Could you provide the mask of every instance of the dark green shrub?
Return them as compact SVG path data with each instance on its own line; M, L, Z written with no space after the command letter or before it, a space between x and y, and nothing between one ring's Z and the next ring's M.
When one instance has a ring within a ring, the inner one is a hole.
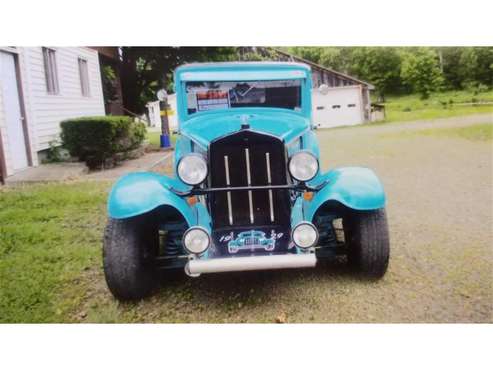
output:
M63 146L69 151L72 156L77 157L81 160L86 162L90 168L104 166L105 161L114 157L116 153L126 152L134 149L140 146L145 137L146 129L143 123L134 122L132 118L125 116L102 116L100 117L84 117L66 120L61 123L61 138Z

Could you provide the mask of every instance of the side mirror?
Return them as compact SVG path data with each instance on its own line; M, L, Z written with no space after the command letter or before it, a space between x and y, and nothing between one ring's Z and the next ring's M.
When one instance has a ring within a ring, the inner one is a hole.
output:
M179 134L179 131L175 129L176 130L172 130L172 134L175 135Z
M311 127L313 130L317 130L318 129L318 125L314 123L312 123Z

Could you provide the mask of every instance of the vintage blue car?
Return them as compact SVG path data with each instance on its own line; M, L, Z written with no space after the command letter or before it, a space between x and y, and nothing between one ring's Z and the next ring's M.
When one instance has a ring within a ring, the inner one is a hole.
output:
M387 270L389 255L389 240L383 187L376 175L369 168L355 167L336 168L324 173L319 166L319 146L311 119L312 113L311 95L312 81L310 68L305 64L273 62L240 62L235 63L191 64L179 67L174 74L179 130L174 154L176 174L172 177L147 172L127 174L114 185L108 200L109 221L105 231L103 258L105 275L110 291L119 299L138 299L150 294L157 283L160 270L183 269L190 276L211 273L250 270L314 267L318 260L346 254L348 263L361 273L374 278L382 277ZM253 230L262 232L275 242L274 250L256 249L247 253L234 253L229 247L239 234Z
M276 242L275 236L274 238L267 238L264 232L252 230L248 231L239 233L236 239L232 240L228 242L228 252L231 254L237 253L237 252L242 250L253 251L260 249L266 251L274 251Z

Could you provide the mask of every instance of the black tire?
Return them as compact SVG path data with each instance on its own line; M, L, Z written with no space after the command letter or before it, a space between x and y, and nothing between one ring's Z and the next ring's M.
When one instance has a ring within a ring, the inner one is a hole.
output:
M127 219L109 219L105 230L103 246L103 264L106 281L110 291L118 300L135 300L143 298L149 295L157 285L156 270L154 263L159 247L159 236L156 223L149 217L141 216Z
M381 278L387 272L390 251L388 226L385 208L373 211L352 211L343 219L346 242L348 246L348 261L350 265L365 276L373 278Z

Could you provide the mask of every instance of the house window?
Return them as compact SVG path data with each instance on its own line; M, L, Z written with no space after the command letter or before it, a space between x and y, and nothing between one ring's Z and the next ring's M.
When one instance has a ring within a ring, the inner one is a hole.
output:
M83 59L84 58L79 58L78 61L79 72L81 87L81 91L83 96L90 96L89 80L88 67L87 60Z
M56 51L52 49L42 47L43 56L46 82L47 92L50 94L59 94L59 88L57 71L56 58Z

